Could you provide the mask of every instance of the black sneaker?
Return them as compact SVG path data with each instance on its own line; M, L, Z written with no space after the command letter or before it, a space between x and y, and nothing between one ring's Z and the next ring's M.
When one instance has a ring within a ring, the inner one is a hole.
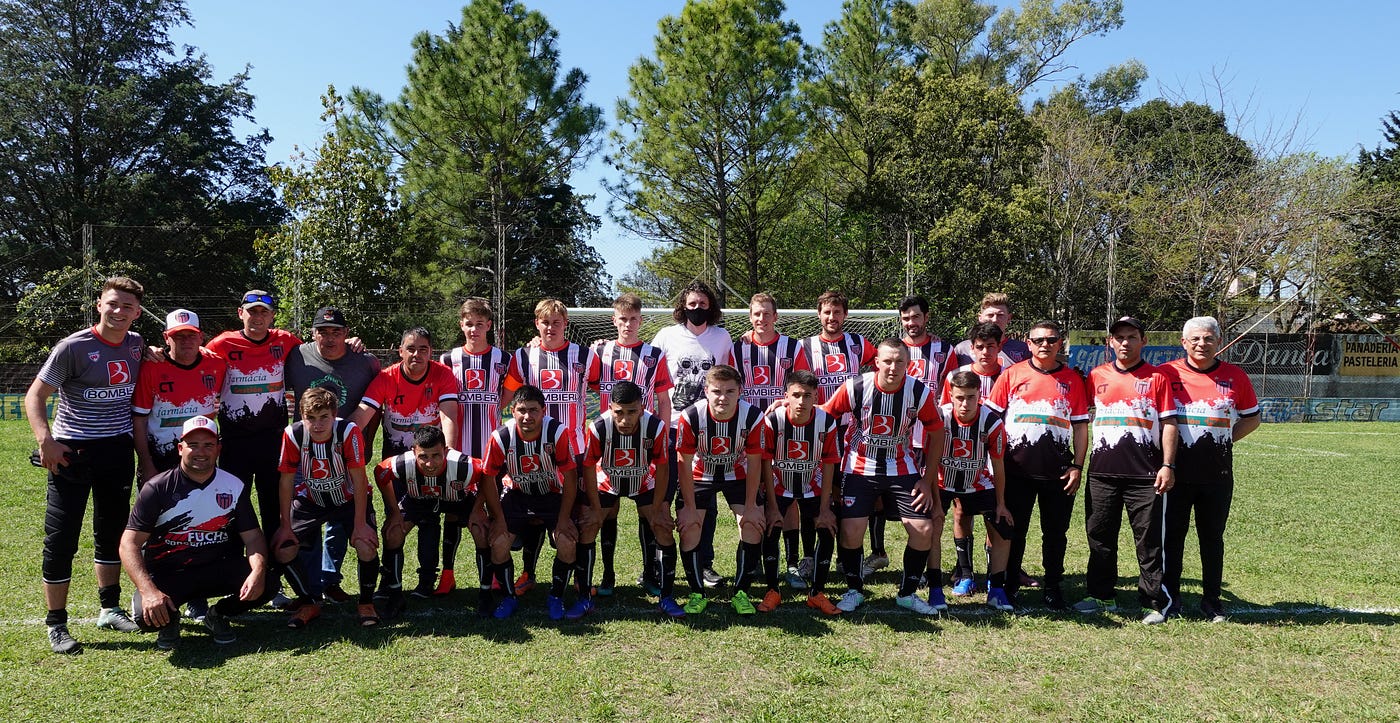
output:
M709 567L705 567L701 574L704 587L709 588L721 588L725 586L726 579Z
M489 590L479 590L476 611L478 616L483 617L491 617L496 607L496 602L493 598L493 596Z
M418 584L410 593L414 598L428 599L432 597L436 589L435 581L431 578L425 579L420 579Z
M1224 608L1219 603L1205 600L1200 603L1200 612L1207 622L1216 623L1226 622L1227 618Z
M48 627L48 636L52 651L58 654L73 655L82 653L82 645L71 636L66 625L54 625Z
M157 649L165 651L170 651L175 649L180 641L181 633L180 626L177 621L172 621L157 631L156 644Z
M195 622L203 622L210 607L208 601L209 600L201 599L190 600L186 605L186 614L189 619Z
M237 638L227 618L218 613L216 606L209 606L204 617L203 623L216 644L224 645L234 643Z
M1060 587L1061 586L1057 585L1045 585L1042 589L1043 600L1046 607L1055 610L1064 610L1067 606Z
M384 595L376 594L374 601L376 610L380 617L384 621L392 620L402 615L406 607L406 600L401 590L385 591Z

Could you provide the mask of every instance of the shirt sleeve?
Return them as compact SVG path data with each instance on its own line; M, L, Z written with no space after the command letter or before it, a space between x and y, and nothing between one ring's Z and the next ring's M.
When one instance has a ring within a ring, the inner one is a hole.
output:
M390 372L380 372L370 382L360 402L376 410L380 410L392 392L390 385Z
M765 425L761 418L754 419L756 423L751 426L747 433L745 440L745 453L751 455L755 454L760 455L764 455L764 433Z
M36 376L44 383L55 388L61 388L72 375L72 354L68 353L68 347L72 344L68 339L64 339L55 346Z
M1232 382L1235 393L1235 405L1240 417L1247 417L1254 416L1260 413L1259 404L1254 386L1248 376L1241 370L1235 369Z
M951 397L951 374L944 374L941 378L940 392L938 399L938 404L950 404L952 400Z
M141 532L150 533L155 530L155 522L159 513L156 497L160 494L158 489L164 486L157 483L157 478L142 485L136 496L125 529ZM158 479L163 480L165 475L161 475Z
M852 411L849 388L851 384L851 380L847 380L836 391L823 405L823 409L829 414L838 417L848 412Z
M690 419L688 414L684 414L679 417L677 424L677 434L676 451L680 454L695 454L698 444L696 437L691 425Z
M917 418L924 423L926 435L944 429L943 418L939 411L939 406L934 399L931 390L926 396L917 413Z
M437 402L441 403L449 401L456 401L460 389L460 385L456 377L447 366L439 364L439 366L432 367L437 380L435 383L439 390Z
M1000 375L994 383L992 389L984 403L989 407L1001 414L1005 413L1007 406L1012 374L1008 370Z
M143 364L138 374L137 381L132 402L132 410L136 415L143 416L149 415L153 409L155 388L156 364ZM221 382L218 388L222 388Z
M860 364L864 366L872 364L877 354L877 349L869 340L862 336L861 341Z
M298 470L301 459L301 451L297 442L294 437L296 427L290 426L283 431L278 471L282 473L293 473Z
M513 392L526 384L517 355L512 355L508 367L508 371L503 383L507 390Z
M669 372L669 368L667 359L663 351L658 357L653 387L654 394L662 394L668 392L675 386Z
M253 510L250 494L239 495L235 508L235 532L240 534L260 528L258 520Z
M995 459L1004 459L1006 448L1006 436L1004 423L998 420L991 431L987 435L986 448L990 456Z
M602 457L601 442L597 435L595 425L591 423L585 430L586 449L584 453L584 467L595 467Z
M664 423L653 441L650 451L650 461L655 465L664 465L669 463L669 455L667 449L667 436Z
M821 453L820 462L824 463L840 464L840 459L839 450L837 444L837 439L839 432L839 428L833 419L824 433L821 446Z
M391 487L394 481L395 476L393 470L394 456L383 460L374 467L374 477L375 483L380 489Z
M505 465L505 453L500 441L498 433L493 433L488 442L485 456L482 461L482 473L487 476L499 477Z
M1170 377L1159 371L1154 374L1153 384L1154 403L1159 411L1159 417L1163 419L1174 419L1177 414L1176 401L1171 391Z
M555 439L554 452L554 460L557 472L563 473L576 468L577 466L571 440L572 434L560 423Z
M347 429L341 452L347 469L363 469L366 465L365 441L362 433L357 425L349 424Z

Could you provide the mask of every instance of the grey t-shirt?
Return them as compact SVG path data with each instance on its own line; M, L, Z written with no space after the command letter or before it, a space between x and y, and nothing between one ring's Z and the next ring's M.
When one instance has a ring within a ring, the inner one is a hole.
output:
M294 419L300 419L299 406L302 395L309 389L316 387L328 388L338 399L337 417L348 419L352 416L370 383L380 370L381 365L377 357L367 352L357 353L348 351L338 359L329 362L322 356L314 342L307 342L292 350L286 362L285 373L286 382L295 394Z
M93 439L132 434L132 400L142 357L143 343L141 335L128 331L120 344L109 344L90 328L67 336L55 346L37 375L40 380L59 390L51 435L59 439Z

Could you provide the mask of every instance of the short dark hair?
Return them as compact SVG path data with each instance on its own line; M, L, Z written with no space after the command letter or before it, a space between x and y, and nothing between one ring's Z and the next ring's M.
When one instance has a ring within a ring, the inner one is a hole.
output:
M512 405L522 402L534 402L544 406L545 404L545 398L541 389L533 385L526 384L518 388L514 393Z
M624 380L616 382L612 387L610 394L610 401L620 404L631 404L642 400L643 396L642 390L636 383Z
M920 313L927 314L929 309L929 302L925 297L918 295L914 295L906 297L899 302L898 311L902 313L916 307L919 309Z
M845 294L838 290L832 289L824 292L817 298L816 309L819 313L823 306L830 304L839 306L842 310L849 311L849 304L848 299Z
M711 288L702 281L696 280L687 285L678 295L673 312L673 320L680 325L686 322L686 300L691 293L698 293L704 295L708 302L710 314L708 325L717 325L724 315L717 297Z
M417 336L432 345L433 341L431 333L424 327L420 326L416 326L405 330L401 335L401 345L403 340L410 336Z
M999 344L1002 342L1004 335L1003 331L997 324L990 322L979 322L972 327L967 338L970 342L983 341L993 341Z
M430 449L441 445L445 445L446 441L444 433L440 426L436 425L423 425L414 430L413 436L414 442L414 446L423 449Z
M131 294L137 299L138 303L143 301L144 293L144 289L143 285L131 278L122 276L117 276L106 279L99 292L99 298L108 290L114 290Z
M961 389L976 388L980 389L981 385L980 377L974 372L966 370L962 370L953 373L950 377L950 386Z
M1050 320L1041 320L1032 325L1029 330L1042 329L1048 329L1054 332L1055 336L1060 336L1062 331L1060 326L1057 322Z
M818 379L815 374L808 370L801 369L791 371L787 375L785 381L784 389L793 385L798 385L811 390L815 390L819 388L820 384Z
M899 350L904 357L908 358L909 353L908 348L901 339L893 337L888 337L880 341L876 349L887 348Z

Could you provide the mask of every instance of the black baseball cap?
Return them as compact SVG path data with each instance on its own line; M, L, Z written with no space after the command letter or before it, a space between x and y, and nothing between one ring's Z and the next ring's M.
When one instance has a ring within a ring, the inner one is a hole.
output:
M1128 325L1138 330L1141 335L1146 333L1145 327L1142 322L1135 318L1130 316L1124 316L1111 324L1108 330L1110 334L1114 333L1114 330L1121 326Z
M341 311L335 307L323 307L317 311L312 328L334 327L344 328L348 326Z

